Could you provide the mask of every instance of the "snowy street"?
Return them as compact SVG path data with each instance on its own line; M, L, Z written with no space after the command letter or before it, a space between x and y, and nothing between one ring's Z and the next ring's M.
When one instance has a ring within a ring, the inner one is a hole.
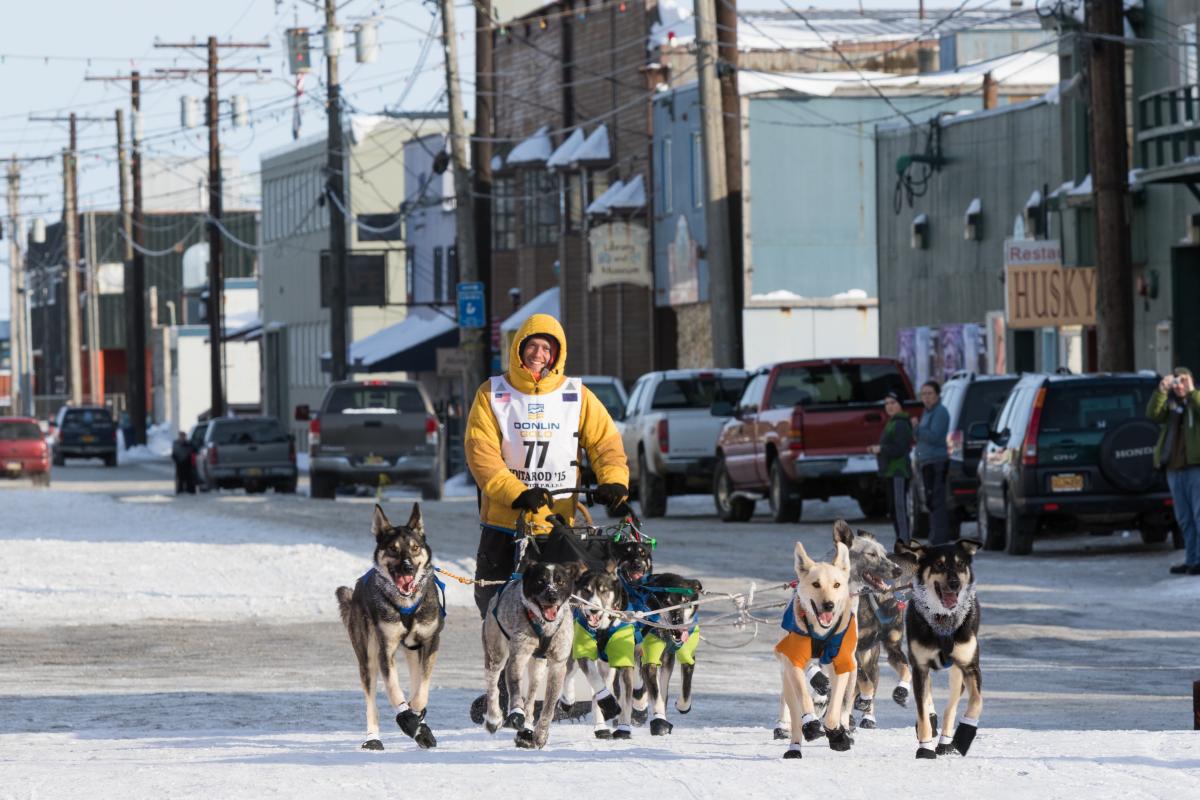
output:
M1200 649L1200 578L1168 576L1176 551L1142 544L1136 533L1109 537L1079 535L1038 542L1031 558L981 552L976 558L982 614L984 712L970 757L914 762L913 712L889 700L896 678L885 666L877 706L880 730L858 732L852 752L836 754L819 742L806 746L800 763L784 763L781 744L771 740L780 684L772 652L779 628L763 626L757 635L712 627L698 654L695 710L685 717L670 711L674 735L653 738L641 727L630 742L595 741L588 723L558 723L542 752L517 751L510 730L491 736L470 724L466 709L483 684L478 617L468 588L449 581L450 611L434 676L428 720L440 742L437 750L422 752L391 723L385 696L379 695L385 752L361 752L364 717L354 658L337 614L334 588L351 583L368 568L372 546L369 497L312 502L305 494L248 496L240 492L174 497L169 462L144 460L109 469L82 461L55 470L52 490L33 490L26 481L0 486L0 798L103 797L389 797L416 791L471 796L513 791L520 796L650 796L667 791L709 797L829 794L845 797L930 791L936 786L979 797L1182 797L1200 784L1191 695ZM801 525L775 525L762 516L745 525L719 523L708 497L672 498L666 519L648 521L647 532L658 539L655 568L701 578L709 590L742 591L791 579L791 544L798 538L816 555L829 549L830 523L840 515L892 543L887 521L864 519L849 499L806 504ZM471 575L478 530L473 494L422 505L436 563L458 574ZM385 499L385 510L397 525L407 519L413 497L397 489ZM939 707L945 695L945 675L934 683Z

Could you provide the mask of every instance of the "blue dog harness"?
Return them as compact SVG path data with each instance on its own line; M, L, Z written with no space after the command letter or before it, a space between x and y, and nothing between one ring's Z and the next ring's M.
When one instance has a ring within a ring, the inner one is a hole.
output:
M397 603L389 596L385 595L386 599L401 616L411 618L421 606L423 599L423 592L418 594L415 603L409 606L402 606ZM446 618L445 584L434 573L430 574L439 591L439 605L442 618ZM376 567L372 567L360 580L367 581L373 580L376 575L383 577Z
M821 665L830 665L840 652L842 642L850 626L839 632L831 631L824 636L819 636L804 617L805 628L801 628L797 622L794 609L795 603L789 602L784 612L781 623L781 627L788 632L809 638L812 643L812 654L818 658Z

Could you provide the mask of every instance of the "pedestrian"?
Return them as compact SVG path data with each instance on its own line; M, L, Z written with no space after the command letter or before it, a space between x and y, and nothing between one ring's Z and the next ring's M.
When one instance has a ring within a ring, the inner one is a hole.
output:
M921 475L925 501L930 521L930 545L944 544L949 541L949 528L947 510L947 479L948 459L947 437L949 430L949 414L940 401L940 386L934 379L924 383L919 393L925 410L916 429L916 456Z
M907 499L912 475L910 453L913 441L912 427L902 405L902 398L894 389L885 395L884 408L887 418L879 443L868 448L877 455L879 474L883 481L887 497L888 508L893 522L897 542L910 542L911 533Z
M1161 424L1161 432L1153 454L1156 468L1165 468L1173 503L1174 515L1185 542L1185 561L1170 568L1172 574L1200 575L1200 392L1196 389L1191 371L1185 367L1176 367L1172 374L1165 376L1149 400L1147 411L1147 419Z
M543 540L552 530L550 516L559 514L570 526L574 519L576 496L567 494L553 496L550 492L579 485L579 449L586 451L598 480L592 497L617 513L628 496L629 471L621 437L603 403L577 379L565 376L567 348L564 332L557 318L535 313L522 325L511 345L507 373L491 378L478 388L468 417L464 444L468 466L480 491L481 531L475 575L477 581L502 581L508 579L515 569L517 516L532 513L533 534ZM482 618L500 585L475 585L475 600Z
M193 495L196 491L196 486L194 470L192 460L195 450L185 432L180 431L176 440L172 446L172 457L175 467L175 493L180 494L186 492Z

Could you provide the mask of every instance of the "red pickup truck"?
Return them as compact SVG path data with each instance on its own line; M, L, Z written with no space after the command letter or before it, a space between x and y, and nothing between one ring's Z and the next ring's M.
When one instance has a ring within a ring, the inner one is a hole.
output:
M879 441L885 421L881 403L891 389L899 393L910 416L919 416L923 406L914 397L911 383L898 361L884 358L847 358L783 362L765 366L753 374L735 408L715 403L711 414L733 416L723 427L717 441L713 493L717 512L723 521L746 521L752 516L757 499L767 497L775 522L795 522L801 517L803 499L848 495L856 498L865 516L874 517L886 514L885 492L877 473L876 458L867 449Z

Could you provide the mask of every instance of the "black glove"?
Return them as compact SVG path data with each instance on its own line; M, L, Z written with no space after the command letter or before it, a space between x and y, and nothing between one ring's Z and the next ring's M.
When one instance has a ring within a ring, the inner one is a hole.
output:
M617 483L608 483L597 486L592 493L593 499L607 507L610 512L617 513L622 507L628 495L628 487Z
M511 507L515 510L522 510L530 512L536 512L541 506L551 506L553 502L553 498L547 489L539 487L534 487L526 490L519 495L513 502Z

